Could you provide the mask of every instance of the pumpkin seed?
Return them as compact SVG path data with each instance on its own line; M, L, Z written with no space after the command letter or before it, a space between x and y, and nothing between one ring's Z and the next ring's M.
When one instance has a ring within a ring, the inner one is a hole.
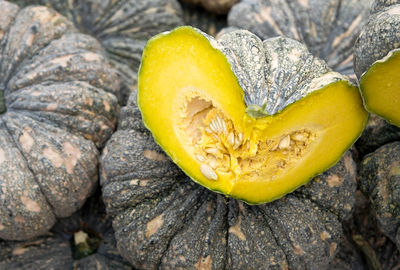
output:
M218 177L214 170L209 165L205 164L201 164L200 169L201 172L207 179L212 180L218 180Z
M289 135L288 135L282 139L279 144L279 149L285 149L289 148L291 140Z

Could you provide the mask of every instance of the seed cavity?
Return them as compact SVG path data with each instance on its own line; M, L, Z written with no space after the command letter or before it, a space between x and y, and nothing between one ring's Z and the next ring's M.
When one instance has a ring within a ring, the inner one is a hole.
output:
M200 170L201 172L207 179L212 180L218 180L218 177L214 170L208 165L206 164L201 164L200 166Z
M241 178L249 178L263 176L269 177L272 179L283 170L295 162L305 154L309 146L316 139L316 134L307 128L294 130L286 132L278 137L268 138L262 141L257 141L257 135L253 134L247 134L245 135L236 128L232 120L228 118L210 102L199 98L194 98L188 104L186 116L182 119L183 126L186 132L188 140L192 145L195 157L199 162L201 172L207 179L217 181L219 173L231 173Z

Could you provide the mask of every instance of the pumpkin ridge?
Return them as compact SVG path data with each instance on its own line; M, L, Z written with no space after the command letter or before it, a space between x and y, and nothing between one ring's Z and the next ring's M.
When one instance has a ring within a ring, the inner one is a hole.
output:
M105 57L102 53L100 45L96 42L98 44L97 48L90 44L89 43L97 40L93 37L74 32L69 32L67 33L63 33L60 37L50 41L47 45L37 51L33 57L26 58L21 64L30 65L34 69L36 69L42 65L44 65L50 61L63 57L70 56L71 59L75 57L84 57L85 54L90 53L97 54L100 58L100 63ZM81 72L80 67L73 71L65 69L65 72L68 72L68 75L73 76L74 82L82 84L86 84L93 88L91 92L102 90L111 94L116 95L118 91L113 85L107 85L108 82L117 78L108 78L102 79L102 85L96 83L98 81L91 81L87 80L83 81L79 78L75 78L75 75ZM25 81L25 85L19 86L18 89L22 89L28 85L41 85L39 84L50 82L62 84L66 82L52 79L50 74L54 73L47 71L46 73L40 76L35 76L33 83L29 81ZM59 43L72 41L74 37L79 38L82 44L73 48L68 48L63 51L57 51L57 53L51 52ZM95 70L106 76L110 74L105 74L106 68L96 62L90 63L92 66L91 70ZM12 80L15 79L20 72L20 69L18 73L14 73L10 78L6 85L9 85ZM47 57L43 55L50 53L45 51L50 50L51 56ZM42 61L34 61L41 58ZM27 70L28 73L31 70ZM55 47L50 47L52 45Z
M281 250L284 255L286 260L289 264L292 263L292 259L289 255L291 252L286 248L284 243L286 242L290 242L290 238L288 234L284 229L281 224L277 221L275 217L271 215L261 207L259 206L254 206L259 209L262 214L263 212L263 219L265 220L268 227L277 245ZM293 265L298 265L297 262L293 262Z
M104 113L93 112L79 107L73 108L68 107L66 103L63 109L61 105L56 109L51 111L47 111L43 110L40 106L42 104L33 104L38 106L35 110L34 106L29 107L23 104L17 105L12 105L16 103L22 103L18 100L18 96L14 95L14 94L27 88L21 88L12 93L14 99L12 100L8 99L8 111L19 112L32 112L33 114L28 116L28 117L37 121L55 125L61 130L65 131L76 136L82 136L87 141L91 141L95 143L97 148L100 149L105 142L101 143L103 141L102 137L93 137L90 139L84 137L88 133L83 132L86 130L80 130L77 126L60 123L61 120L54 118L54 116L58 116L62 117L65 116L78 117L76 116L83 117L87 122L93 121L104 124L110 129L115 129L116 125L115 121L112 120L113 116L112 111L108 114ZM92 92L96 92L93 90L102 90L93 88L94 89L88 89ZM51 84L54 85L63 85L63 83L59 84ZM114 107L112 103L109 107ZM98 135L97 131L94 135ZM81 86L78 83L77 87Z
M304 199L304 198L308 200L320 210L321 212L324 211L328 212L333 215L337 217L338 219L342 221L342 219L340 215L330 208L323 205L317 200L313 199L311 195L309 194L299 195L298 196L299 192L293 192L292 195L298 199ZM307 185L303 186L306 187L306 186Z
M189 219L193 216L192 209L200 202L195 199L199 199L206 189L199 189L190 181L185 180L181 185L177 185L176 189L169 192L167 196L163 197L154 204L153 200L149 200L149 206L152 206L153 212L150 212L150 215L143 220L141 219L137 220L122 228L113 227L116 231L116 235L120 234L124 235L130 231L137 230L137 227L146 227L154 218L164 214L166 211L170 214L163 217L164 223L173 223L176 225L176 220L171 220L172 217L178 218L182 222L179 228L174 227L172 231L168 230L166 234L162 233L161 236L163 239L168 241L168 245L173 237L185 226L185 220ZM141 253L137 253L132 256L136 257L139 264L133 264L136 268L137 266L148 268L143 265L140 259L150 249L154 250L154 244L152 238L156 237L158 230L157 230L148 237L142 240L140 245L138 247ZM163 246L163 251L160 252L160 247L156 248L156 252L149 262L152 269L161 263L162 256L159 255L164 253L167 249ZM122 247L119 247L120 251L125 251L127 247L125 245L130 243L128 242L124 242ZM154 260L156 256L160 257L154 266ZM140 235L141 239L144 236ZM123 214L124 216L130 214ZM186 206L192 206L190 207L184 207Z
M7 69L8 76L2 78L4 85L8 85L9 81L16 75L16 71L18 71L25 61L29 59L29 60L36 55L47 48L53 41L61 38L68 33L77 31L73 24L69 21L62 15L53 10L45 9L50 10L53 15L58 15L65 25L65 29L63 29L56 33L52 34L55 35L50 38L38 48L32 52L33 45L29 48L25 48L25 54L21 51L13 51L16 52L21 53L25 56L16 61L13 61L12 69ZM20 17L27 17L30 19L35 18L30 14L23 14L23 12L31 11L37 6L30 6L25 8L19 9L18 15L14 17L13 23L8 27L6 37L10 37L9 36L10 33L16 25L14 24L19 21L17 19ZM8 42L8 38L6 38L5 44L9 44ZM21 13L24 15L26 16L21 16ZM27 55L26 52L30 52ZM0 72L2 67L0 66ZM43 27L42 25L39 26Z
M8 127L6 122L2 119L4 118L0 118L0 122L1 120L5 129L4 129L7 133L9 138L13 143L14 145L18 150L24 161L26 166L29 170L32 175L35 182L39 189L42 196L46 202L47 204L54 216L57 216L53 213L55 213L55 209L53 205L50 202L47 197L44 193L42 189L41 185L40 185L36 175L30 165L27 158L21 149L21 147L19 143L15 140L14 136L11 135L11 132Z
M187 222L187 219L191 219L196 216L196 215L201 208L202 204L207 202L206 198L211 197L209 193L204 189L201 189L200 191L200 195L198 195L198 199L196 203L195 201L195 206L192 206L191 210L188 213L183 220L181 227L174 232L169 238L168 242L156 266L156 269L161 269L161 266L163 262L163 260L168 253L166 251L170 249L172 242L178 234L190 226L190 222ZM191 193L198 192L199 190L200 189L194 188L191 192ZM205 198L204 202L201 202L200 198L203 198L204 196ZM191 196L191 194L186 194L187 197ZM190 214L190 218L186 217ZM193 208L195 208L194 212Z
M267 212L268 211L263 210L263 208L259 206L253 206L256 207L262 214L261 216L270 232L270 234L273 238L274 241L281 251L281 252L284 256L286 262L289 262L289 260L288 256L285 251L282 247L279 240L280 238L272 228L274 226L278 225Z
M108 28L118 24L118 23L113 22L115 23L113 24L108 20L115 16L115 14L125 3L125 1L116 1L113 3L111 3L111 6L108 6L106 15L102 16L100 16L100 19L95 23L99 26L103 26L102 27L96 28L93 29L101 36L102 33Z
M74 127L70 129L66 127L60 126L56 123L53 121L47 118L41 117L41 116L37 114L32 114L34 115L29 115L28 117L35 121L40 122L46 123L46 124L50 125L54 124L57 125L57 128L66 132L70 134L72 134L76 136L83 136L83 134L80 134L78 130ZM34 113L39 113L42 111L38 110L32 110L24 108L9 108L9 110L8 111L17 113L21 112L25 112L28 111ZM94 142L98 150L102 148L102 146L98 144L98 142L93 141L93 140L83 137L81 138L85 140L88 142ZM74 115L76 114L63 112L62 115L67 115L76 116ZM52 115L50 114L54 112L47 112L47 114ZM57 115L59 114L55 113L53 113Z
M62 212L63 209L59 209L60 207L56 205L61 203L56 198L52 203L50 196L55 195L47 192L44 189L43 183L38 179L34 169L32 167L26 152L22 148L21 143L15 140L16 134L14 137L11 133L11 131L7 125L7 122L4 121L4 125L9 134L12 138L14 143L20 152L26 163L26 164L30 171L34 176L35 181L47 203L48 203L52 210L52 212L57 218L61 217L65 217L64 214L60 214L60 210ZM94 171L94 175L90 175L89 170L85 170L80 175L83 179L85 175L88 180L97 178L96 175L97 171ZM75 135L65 131L66 134L71 134L73 136L85 141L89 144L96 145L90 140L88 140L79 135ZM44 127L41 122L34 119L32 119L42 131L48 130L48 127ZM66 196L69 203L73 204L78 202L78 200L75 196ZM54 127L50 124L47 125L52 127L51 133L60 129L58 126ZM77 167L83 164L80 162L84 160L78 159L78 163L73 167ZM23 117L26 117L31 118L27 115L23 115ZM63 158L63 162L65 162L65 158ZM99 154L97 151L97 157ZM83 165L82 168L86 168ZM90 188L93 190L93 186ZM66 210L70 212L70 209ZM51 136L48 137L51 139ZM72 192L69 193L72 194Z
M281 247L286 256L288 264L300 266L306 269L309 263L304 255L309 254L308 248L304 251L301 246L296 245L302 243L306 246L311 244L301 238L297 239L299 242L292 238L291 233L295 228L283 226L284 225L278 221L285 222L283 218L275 215L271 215L266 211L267 207L263 206L258 206L269 220L271 220L272 224L270 228L275 237L275 234L280 236L277 240L278 245ZM337 216L329 212L323 212L323 210L318 207L316 209L308 207L311 205L315 205L311 201L297 198L297 197L290 194L284 199L285 203L284 206L289 208L292 212L297 214L300 208L299 205L293 204L298 201L301 205L301 209L306 209L305 212L312 216L318 216L313 222L313 226L317 220L319 223L324 229L328 229L327 224L332 227L332 223L339 223L335 218ZM272 208L279 208L282 201L278 201ZM274 214L277 211L271 210ZM340 224L339 230L343 230L342 229ZM325 220L327 216L330 219ZM317 228L318 232L321 228ZM319 236L315 236L318 240ZM339 239L335 239L335 241L339 241ZM332 239L334 236L332 232Z
M145 191L146 195L139 196L139 195L132 193L129 198L128 202L124 202L117 205L119 206L114 206L113 212L110 210L107 212L111 214L114 212L119 211L117 212L123 211L124 207L131 206L136 206L143 203L146 204L146 203L150 203L154 200L154 196L158 194L164 197L165 197L172 192L171 191L175 190L182 184L181 181L185 181L183 179L182 180L174 181L173 185L161 191L155 192L154 193L146 192ZM122 183L122 184L126 183L132 180L122 180L122 181L118 179L116 182L112 182L108 185L110 186L114 184ZM161 179L161 181L165 181L167 179ZM107 198L106 193L103 197ZM106 186L105 189L109 188L110 187ZM131 198L136 197L133 199ZM105 193L107 192L102 192Z
M114 129L115 128L115 124L112 120L107 117L103 115L99 115L94 112L92 112L88 110L80 109L80 111L76 110L76 112L72 111L67 111L63 110L59 111L46 111L46 113L52 113L57 114L62 113L62 115L66 115L75 116L79 114L77 113L84 113L86 117L87 116L93 116L93 118L84 118L87 119L97 119L95 118L101 119L105 121L107 125ZM43 112L40 108L34 109L36 108L29 108L19 107L17 106L11 107L13 103L10 103L8 107L9 111L22 111L39 112ZM70 130L62 127L60 127L60 128L70 132ZM46 119L49 123L53 123L50 119ZM79 134L75 134L73 135L77 135ZM64 108L67 109L69 108Z

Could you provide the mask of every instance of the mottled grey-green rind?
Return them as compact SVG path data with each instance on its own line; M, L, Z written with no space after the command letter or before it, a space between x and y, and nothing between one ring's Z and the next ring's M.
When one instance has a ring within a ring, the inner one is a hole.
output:
M0 114L4 113L6 109L5 104L4 94L4 90L0 89Z
M92 37L77 33L72 23L58 13L45 7L30 7L20 10L16 5L0 0L1 19L0 24L0 89L4 91L6 112L0 115L0 238L18 240L30 238L45 233L54 223L56 217L67 217L81 207L96 185L98 174L98 147L102 147L115 128L119 108L116 96L119 89L119 80L117 75L106 61L100 44Z
M219 15L208 12L202 8L191 4L181 3L183 11L183 20L185 25L189 25L197 28L212 36L216 36L217 33L227 25L227 20L226 15Z
M394 142L383 146L373 153L366 156L360 165L359 177L360 179L360 189L370 200L376 216L378 223L385 234L400 248L400 142Z
M23 242L14 242L10 241L6 242L0 240L0 269L25 270L43 270L54 269L95 270L122 269L127 270L132 269L127 261L117 254L113 254L110 252L117 252L116 247L113 247L114 251L104 250L111 247L105 247L113 236L112 234L104 235L101 245L96 253L87 257L78 260L74 260L71 251L70 241L53 233L46 236L39 237L35 239Z
M371 8L371 13L375 13L378 12L387 7L390 6L398 4L400 4L400 0L375 0Z
M62 238L47 236L42 236L42 237L32 240L24 242L4 242L0 240L0 258L2 259L0 262L0 269L27 270L36 270L59 269L72 269L71 256L72 258L71 250L68 242L61 239Z
M113 230L111 226L111 219L105 212L104 205L101 201L101 196L96 191L96 195L90 198L80 210L74 213L71 217L60 219L52 229L52 232L44 236L24 242L8 241L0 241L0 269L26 270L49 269L99 270L118 269L132 269L129 263L121 257L117 249ZM76 248L73 238L74 232L82 231L86 232L91 239L98 236L99 245L93 254L78 260L71 251Z
M230 9L233 5L239 1L240 0L181 0L184 2L200 5L210 12L213 12L219 14L227 14Z
M248 31L244 30L231 31L219 36L216 40L209 36L201 32L204 35L210 40L211 45L218 49L225 55L243 90L247 107L247 113L254 117L260 117L268 115L273 115L281 111L286 107L313 92L320 89L329 84L341 80L346 80L346 78L330 69L323 60L321 60L309 53L306 46L299 42L289 38L281 37L271 38L263 41L255 35Z
M363 28L356 42L354 49L354 69L357 76L359 79L376 61L380 60L386 56L392 51L400 48L400 4L389 6L370 16L369 20Z
M161 32L169 30L183 24L181 7L176 0L78 0L71 1L59 0L14 0L14 2L23 5L42 4L53 8L71 20L78 29L93 36L101 42L112 64L117 70L121 79L121 90L119 98L120 102L126 104L129 94L135 89L137 82L137 74L143 49L148 39L153 36Z
M310 52L314 55L326 61L329 67L338 72L348 75L353 75L352 61L353 57L353 46L358 36L362 26L368 17L371 0L294 0L290 1L272 0L243 0L232 8L228 16L228 25L231 26L249 30L258 35L261 39L265 39L281 35L289 37L298 40L307 45Z
M369 117L366 127L361 135L356 142L355 145L361 157L367 154L375 151L376 149L385 144L396 141L400 141L400 128L390 124L382 118L376 115L372 114Z
M109 141L103 153L101 161L101 182L104 200L108 211L114 218L113 224L119 249L123 256L139 269L324 269L333 258L342 235L341 220L349 217L353 207L356 186L355 175L355 164L348 152L337 165L293 193L266 205L250 206L234 199L230 199L210 191L188 179L162 151L142 123L136 103L136 95L132 94L126 107L122 108L118 130Z

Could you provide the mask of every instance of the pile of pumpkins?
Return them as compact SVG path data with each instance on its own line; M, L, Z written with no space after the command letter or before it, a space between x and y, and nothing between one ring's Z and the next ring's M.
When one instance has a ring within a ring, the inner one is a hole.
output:
M175 0L20 0L10 1L0 0L0 240L0 269L21 269L166 269L335 269L334 262L342 250L348 225L357 210L357 194L365 197L379 228L394 248L400 249L400 2L396 0L198 0L179 2ZM193 4L198 4L209 10L193 14ZM226 17L227 25L222 29L221 23ZM197 29L183 24L202 27ZM399 251L394 250L399 261Z

